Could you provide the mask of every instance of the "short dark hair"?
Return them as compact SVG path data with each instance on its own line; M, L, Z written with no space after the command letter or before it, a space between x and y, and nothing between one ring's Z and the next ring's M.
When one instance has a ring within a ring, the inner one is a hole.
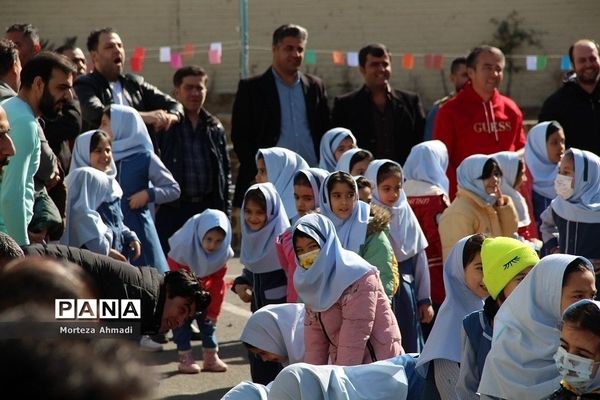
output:
M61 46L57 48L56 48L55 52L59 54L63 54L67 51L74 51L76 48L76 46L69 44L65 44Z
M467 61L466 57L456 57L452 62L450 68L450 72L451 74L455 74L460 66L463 65L467 66Z
M208 76L205 70L199 66L194 65L190 66L186 66L181 68L177 70L173 76L173 83L174 87L179 87L182 83L184 78L188 76L196 76L205 77L205 79L208 79Z
M0 260L4 260L9 261L18 258L24 257L24 252L19 246L17 242L10 236L4 232L0 232Z
M303 27L298 25L292 24L285 24L280 26L274 31L272 41L272 45L275 46L282 42L285 37L290 37L299 38L306 41L308 37L308 31Z
M596 42L594 40L588 39L579 39L570 46L568 52L569 58L572 66L573 64L574 66L574 58L573 54L575 45L582 42L586 41L593 44L596 48L597 51L600 52L600 45Z
M89 52L96 51L99 43L99 38L102 33L110 34L111 33L116 33L114 29L111 27L105 27L93 31L90 33L87 39L87 48Z
M6 75L17 61L19 53L16 44L11 41L7 39L0 39L0 76Z
M37 28L32 25L33 24L14 24L10 26L6 29L6 33L13 32L18 32L23 33L23 35L31 40L34 45L40 43L39 34Z
M40 76L44 83L48 83L54 69L58 69L67 74L75 74L75 69L71 61L67 57L52 52L44 51L33 57L23 68L21 72L21 85L26 88L30 88L32 85L35 77Z
M479 55L483 53L490 53L500 55L503 61L505 57L503 53L499 48L493 46L487 45L481 45L472 49L466 58L466 62L467 68L474 69L477 63Z
M196 314L200 313L206 309L210 303L211 297L209 293L204 288L194 273L185 269L181 269L176 271L166 272L164 279L164 283L168 298L173 298L178 296L189 300L196 305Z
M386 46L380 43L372 43L374 44L369 44L360 49L358 56L359 62L360 67L365 67L368 54L374 57L382 57L386 55L391 58L391 55Z
M357 187L359 190L365 188L373 189L372 188L370 181L365 177L363 176L358 176L355 180L357 185Z

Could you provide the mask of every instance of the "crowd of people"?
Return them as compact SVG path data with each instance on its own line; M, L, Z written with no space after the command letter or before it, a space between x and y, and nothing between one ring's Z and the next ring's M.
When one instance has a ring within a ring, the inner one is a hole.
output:
M141 299L142 315L138 346L151 351L161 350L167 331L172 330L181 373L226 372L229 366L219 358L218 321L227 286L225 279L235 228L241 232L240 262L245 266L230 288L253 312L240 337L248 352L252 382L241 382L223 399L477 399L600 399L600 303L595 301L600 255L595 236L600 229L600 47L590 39L577 40L569 49L573 71L541 107L539 122L526 134L521 110L513 100L499 92L506 58L499 48L481 44L452 62L449 75L455 91L437 102L426 117L419 94L391 88L392 56L384 44L370 44L359 49L359 67L365 85L335 99L331 110L323 80L300 71L309 33L301 25L280 25L272 35L272 65L261 75L240 81L233 106L231 137L239 163L235 193L230 200L231 168L223 124L205 109L208 76L200 66L183 66L173 75L173 98L136 75L123 72L126 58L123 41L112 27L92 31L87 40L91 66L79 48L64 45L55 52L42 51L37 30L29 24L14 24L0 42L0 270L0 321L43 321L54 308L54 298L100 298ZM17 349L0 340L4 360L17 363L16 349L46 363L64 365L70 379L60 380L41 371L39 379L57 399L98 390L98 398L146 398L150 386L143 369L136 374L131 344L102 346L81 340L65 341L20 341ZM86 375L79 370L85 351L98 359ZM194 358L191 339L202 340L202 368ZM109 376L101 368L129 371Z

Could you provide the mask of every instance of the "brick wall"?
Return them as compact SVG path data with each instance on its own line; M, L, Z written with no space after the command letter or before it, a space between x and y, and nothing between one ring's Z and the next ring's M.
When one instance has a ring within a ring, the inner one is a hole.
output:
M270 40L273 29L284 22L298 22L309 30L309 47L320 49L337 49L356 52L366 42L383 42L395 53L444 53L450 55L464 55L472 46L490 40L494 28L488 19L505 17L513 8L527 21L525 26L547 32L542 38L544 49L523 49L520 54L563 54L573 40L582 37L598 37L598 22L600 18L600 0L506 0L502 1L474 0L383 0L376 2L353 0L308 0L304 1L276 0L250 0L249 5L249 26L250 46L264 48L252 50L250 56L251 74L261 73L270 63ZM164 90L170 92L172 71L169 66L158 62L158 46L175 45L189 42L206 45L214 40L223 42L223 65L208 66L205 50L190 61L205 66L211 77L210 88L212 95L235 93L239 74L238 28L239 0L106 0L99 2L76 0L51 1L47 0L4 0L11 3L0 15L0 26L4 27L14 22L30 22L39 27L42 37L60 45L65 37L78 35L80 47L85 47L85 40L91 28L110 25L119 31L130 54L134 46L148 47L143 76ZM523 71L514 77L512 97L524 107L536 107L560 84L559 60L550 60L546 71L534 72ZM439 71L424 70L421 59L416 59L415 69L411 71L401 70L399 57L394 57L392 85L421 93L426 109L436 99L444 95ZM332 65L328 54L318 54L317 64L309 70L325 79L332 97L360 84L361 78L357 69Z

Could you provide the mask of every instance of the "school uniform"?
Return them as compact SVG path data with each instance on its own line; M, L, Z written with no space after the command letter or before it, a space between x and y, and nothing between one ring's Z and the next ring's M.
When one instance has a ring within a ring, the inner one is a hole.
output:
M147 205L137 209L131 209L129 205L129 197L138 192L144 190L148 193L150 203L160 204L170 202L179 198L180 192L179 185L157 155L154 154L152 142L142 118L136 110L127 106L112 104L111 108L112 148L113 156L117 169L116 179L124 190L121 202L125 224L135 231L141 242L141 255L137 260L133 260L133 265L150 265L155 267L163 273L168 270L167 261L161 247L158 235L150 209Z
M533 213L536 225L539 229L541 226L541 220L540 215L549 206L551 201L556 197L556 192L554 188L554 181L557 175L559 167L558 163L552 163L548 158L546 139L546 133L551 122L543 122L534 126L528 133L524 154L525 161L528 173L531 178L533 186L532 193Z
M297 214L295 205L293 181L296 173L300 170L309 168L309 166L301 156L290 150L279 147L271 147L273 148L259 149L256 155L257 160L260 154L264 159L268 180L273 184L280 196L286 213L288 217L292 218Z
M355 137L349 129L337 127L327 131L320 140L320 155L319 168L323 169L329 172L333 172L336 171L336 167L337 161L335 157L335 151L344 139L350 138L355 147L357 143Z
M430 289L430 279L425 249L428 243L415 215L408 203L405 192L401 191L398 200L391 208L381 202L377 188L377 177L379 169L386 163L393 163L401 169L400 165L390 160L384 159L371 162L364 176L371 182L373 189L373 204L381 206L391 211L392 217L390 221L389 238L397 260L400 279L400 286L394 297L392 302L395 314L399 324L403 339L403 346L407 352L414 353L422 350L424 340L418 316L418 306L425 304L431 304Z
M447 295L439 310L437 319L422 352L417 360L417 370L422 376L427 378L426 393L432 393L431 398L458 399L455 390L459 372L461 356L461 331L463 318L470 313L483 307L484 301L466 286L463 259L464 247L471 235L460 240L453 248L444 266L444 283L447 290ZM444 377L438 369L438 362L446 364Z
M520 399L541 399L550 395L559 388L560 378L554 359L556 351L560 345L560 332L562 283L565 268L577 258L593 272L593 267L588 260L569 255L556 254L544 257L516 288L499 309L494 320L494 331L491 349L485 362L478 391L483 398Z
M471 313L463 319L462 342L462 353L460 363L461 366L458 379L456 386L456 393L461 400L478 400L479 396L477 392L486 358L491 348L493 332L493 325L482 309Z
M215 333L215 326L224 300L225 288L225 276L227 269L227 263L234 255L231 245L232 231L230 223L225 213L219 210L208 209L203 212L192 217L169 239L170 250L168 256L169 268L173 270L184 268L190 270L197 276L211 296L211 302L205 314L197 318L198 326L202 335L202 348L213 349L219 348ZM226 234L220 247L210 254L206 253L202 245L203 238L208 231L217 227L221 228ZM173 330L175 342L179 351L186 351L191 349L191 330L189 322L180 327Z

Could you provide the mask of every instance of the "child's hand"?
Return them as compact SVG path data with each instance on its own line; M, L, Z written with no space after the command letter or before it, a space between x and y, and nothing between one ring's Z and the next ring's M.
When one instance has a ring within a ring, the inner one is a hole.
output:
M109 251L108 256L116 260L120 261L127 262L127 259L119 252L111 248Z
M146 190L142 190L132 195L128 198L129 206L132 209L138 209L144 207L148 203L149 199L149 195L147 191Z
M134 254L132 258L132 260L137 260L141 255L141 243L138 241L131 241L129 245L130 249Z
M250 303L252 300L252 290L250 286L246 284L238 284L236 285L235 286L235 291L236 293L242 301L246 303Z
M420 322L423 323L430 323L433 319L434 315L434 311L433 307L429 304L423 304L419 306L418 306Z
M505 206L507 203L506 199L504 199L503 195L500 188L500 185L498 185L495 193L496 199L496 206Z
M34 244L35 243L44 243L45 239L47 235L47 231L45 229L40 232L33 232L28 230L27 232L30 243Z

